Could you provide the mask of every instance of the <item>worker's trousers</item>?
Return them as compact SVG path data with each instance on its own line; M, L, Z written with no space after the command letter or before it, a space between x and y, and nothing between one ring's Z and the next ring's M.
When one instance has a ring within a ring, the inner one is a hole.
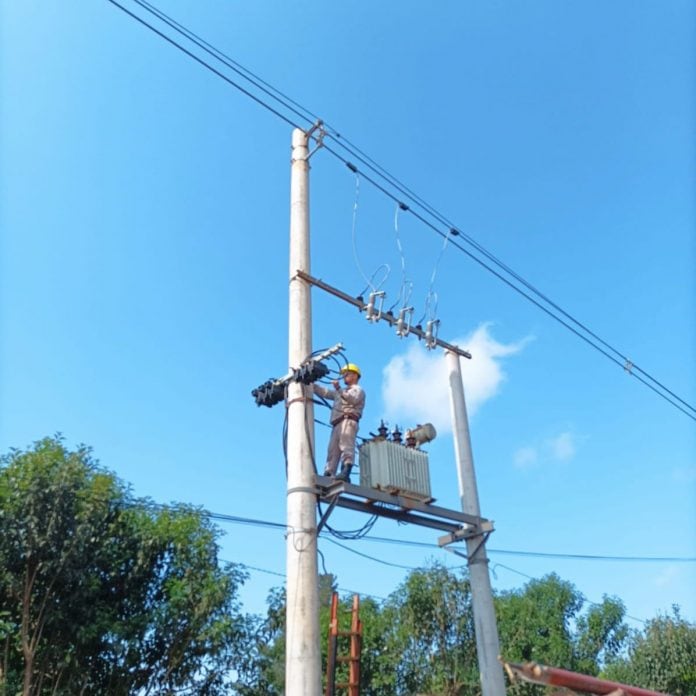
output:
M325 470L328 475L335 475L340 460L342 463L343 467L352 466L355 458L355 451L356 439L358 428L358 422L354 420L345 419L333 426L329 442Z

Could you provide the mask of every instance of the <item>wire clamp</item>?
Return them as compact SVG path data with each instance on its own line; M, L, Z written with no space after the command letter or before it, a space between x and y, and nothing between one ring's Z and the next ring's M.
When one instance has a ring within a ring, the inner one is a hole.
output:
M632 371L634 366L633 362L628 359L627 358L623 367L624 371L632 375Z
M323 142L326 133L323 122L320 118L310 129L306 134L308 139L313 137L317 145L307 154L306 160L309 160L316 151L323 147ZM317 135L313 134L318 131Z
M427 322L424 337L426 348L430 350L434 349L437 345L437 334L440 322L439 318L438 320L431 320Z
M414 310L414 307L403 307L399 312L398 318L396 322L396 334L400 337L404 337L409 334Z
M384 301L386 295L385 291L372 291L369 296L368 303L365 308L366 314L366 318L368 321L377 322L381 318Z

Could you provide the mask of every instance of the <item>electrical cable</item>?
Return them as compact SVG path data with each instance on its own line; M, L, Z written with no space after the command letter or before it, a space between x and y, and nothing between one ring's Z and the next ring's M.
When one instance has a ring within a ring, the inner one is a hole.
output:
M291 126L297 128L301 128L301 126L236 82L224 74L171 38L126 8L115 0L106 0L120 9L125 13L175 47L187 55L198 63L247 96L255 102ZM134 2L139 2L139 0L134 0Z
M539 579L529 575L503 564L497 563L491 567L491 571L495 574L493 569L499 567L526 578L529 580L537 580ZM600 607L603 605L587 598L584 594L580 593L580 596L582 600L593 606ZM624 614L624 618L630 619L643 624L647 624L649 621L632 616L628 614Z
M663 563L696 562L696 557L685 557L629 556L561 553L524 551L504 549L495 549L487 546L487 552L491 554L499 554L526 557L532 557L549 558L565 560L617 561L636 562L659 562ZM387 544L408 546L416 548L442 549L437 543L423 542L374 536L365 536L364 540Z
M245 568L249 570L283 578L287 577L286 573L277 572L240 562L234 561L227 561L223 559L219 559L222 563L233 564ZM379 602L384 602L387 598L382 597L362 591L354 590L347 588L343 588L339 593L344 593L357 594L363 597L368 597L378 601ZM330 575L330 573L327 573L324 567L325 574Z
M627 557L572 554L556 554L488 549L488 553L503 553L511 555L548 557L555 558L567 558L579 560L613 560L647 562L657 561L666 562L695 562L696 558L672 557ZM202 514L212 519L224 522L278 529L287 529L285 524L212 512L195 508ZM388 562L350 548L320 534L319 537L347 551L381 564L406 570L414 571L422 567L400 565ZM367 536L362 539L418 547L431 547L448 550L435 544ZM220 560L224 563L234 563L251 570L286 578L286 574L268 570L243 563ZM492 564L491 569L495 575L495 569L500 567L531 580L538 579L501 563ZM174 508L177 506L150 502L149 506L160 509ZM344 588L344 591L372 597L380 601L385 601L385 599L367 593L354 591ZM645 624L644 620L627 614L626 617ZM582 596L588 603L596 606L600 605Z
M345 550L367 559L368 559L387 566L411 571L419 569L417 567L407 566L388 562L368 555L346 546L330 538L325 538L325 540Z
M487 552L526 557L536 557L575 560L610 561L644 562L679 563L696 563L696 557L672 556L631 556L583 554L556 553L487 548ZM223 522L278 529L288 529L286 524L213 512L204 509L194 508L208 518ZM421 548L442 549L439 544L374 536L364 536L361 540ZM151 506L160 509L176 509L175 505L151 503Z
M528 300L542 311L562 325L603 355L626 371L631 375L684 414L696 421L696 408L681 399L654 378L649 377L653 384L633 372L636 367L631 361L622 362L596 344L587 336L557 315L484 261L460 244L453 240L451 244L492 274ZM363 178L389 198L396 202L400 199L372 178L362 173ZM446 234L435 225L418 213L409 208L409 211L426 226L432 229L435 233L444 238ZM354 166L345 160L328 146L324 145L324 149L333 154L353 170ZM694 415L668 397L668 393L694 411ZM658 384L666 393L661 392L654 384ZM642 374L646 374L643 370L639 370Z
M226 54L174 19L145 0L132 0L136 3L180 33L211 55L222 62L256 87L274 99L278 101L296 115L310 123L320 120L319 116L314 114L266 81L246 68ZM290 105L296 107L294 110Z
M362 151L325 123L326 136L386 182L414 202L428 215L439 223L448 227L448 234L461 237L470 246L581 330L585 332L586 336L555 314L460 244L453 244L457 248L575 334L690 418L696 421L696 407L686 401L632 361L623 353L593 332L584 324L551 300L472 238L453 225L448 219ZM300 118L309 122L308 114L315 116L275 88L270 89L260 78L233 61L189 30L143 0L132 0L154 15L231 69ZM107 0L112 4L199 63L288 124L298 128L302 126L227 76L159 30L114 0ZM334 149L322 142L326 150L345 164L357 175L357 168ZM387 196L398 202L398 198L392 193L362 172L362 176ZM442 236L442 231L421 215L409 209L419 220ZM294 107L302 108L304 114Z
M410 294L404 298L407 281L406 276L406 266L405 257L400 237L399 228L399 215L400 205L398 202L395 207L394 222L394 228L397 248L399 252L401 267L401 284L399 294L396 302L389 308L388 312L392 312L395 307L400 303L402 307L406 306L410 298Z
M234 561L226 561L220 558L220 562L228 564L233 564L249 570L283 578L288 576L284 573L270 570L251 565L246 563ZM491 573L497 578L496 569L501 568L525 578L529 580L536 580L538 579L504 564L496 563L491 566ZM344 588L343 592L349 592L353 594L357 594L375 599L381 602L387 601L388 598L384 598L363 592L351 590ZM625 613L624 618L644 624L649 622L645 620ZM601 607L601 604L591 600L581 593L582 600L593 606ZM372 557L367 557L373 560L379 560ZM419 568L412 568L412 570L419 570ZM327 570L324 568L325 575ZM458 567L466 567L464 566L455 566Z
M375 514L370 516L365 524L357 530L337 530L330 526L327 520L324 521L324 527L330 535L341 540L352 541L358 540L363 538L373 529L379 515ZM321 502L317 499L317 508L320 517L323 517Z
M355 196L352 215L351 236L354 262L359 273L361 275L367 286L375 290L371 283L371 279L368 279L362 268L357 251L356 235L357 225L357 215L359 202L360 178L356 172L355 181Z

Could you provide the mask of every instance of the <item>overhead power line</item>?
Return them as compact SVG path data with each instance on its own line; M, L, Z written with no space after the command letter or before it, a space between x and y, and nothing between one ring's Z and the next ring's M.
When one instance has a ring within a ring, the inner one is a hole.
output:
M409 212L423 224L537 307L691 419L696 421L696 408L642 368L637 365L623 352L617 349L556 303L474 239L455 225L452 221L327 123L323 123L325 135L353 159L361 163L372 175L360 169L343 154L323 142L324 149L400 206L402 211ZM271 85L189 29L145 0L131 0L137 5L240 77L252 88L266 96L260 96L227 75L115 0L108 1L289 125L303 129L318 120L318 116ZM406 205L403 199L408 200L411 205Z
M262 568L241 562L236 562L221 559L222 563L234 564L242 567L248 570L286 579L287 574ZM340 544L335 544L346 550L378 563L413 571L419 570L422 568L397 565L388 563L378 558L357 552L354 550ZM496 563L490 568L494 575L497 579L496 569L501 568L530 580L538 579L504 564ZM354 590L347 588L341 588L341 593L358 594L364 597L369 597L381 602L387 602L387 598L382 597L362 591ZM627 614L624 617L643 624L647 624L646 620ZM597 603L582 595L583 600L593 606L603 606ZM465 566L455 566L456 569Z
M163 39L206 68L229 84L288 124L297 128L301 127L299 124L289 118L260 98L255 95L196 55L140 17L126 8L115 0L107 0L112 4L120 9L125 13L152 31ZM141 4L138 0L134 1Z
M667 557L645 556L630 556L557 553L486 548L489 553L515 556L548 558L573 560L643 562L680 563L691 563L696 562L696 557ZM200 512L211 519L228 523L287 530L286 524L213 512L201 508ZM363 540L417 548L442 549L438 544L383 537L366 534L356 538L353 540ZM330 535L320 534L321 538L344 548L341 544L332 539ZM164 508L171 507L166 505L157 505Z

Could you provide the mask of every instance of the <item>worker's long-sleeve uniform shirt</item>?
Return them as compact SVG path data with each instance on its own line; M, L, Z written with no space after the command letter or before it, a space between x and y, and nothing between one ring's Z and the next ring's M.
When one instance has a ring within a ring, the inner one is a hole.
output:
M351 468L355 460L355 450L358 422L362 415L365 403L365 392L359 385L354 384L343 389L329 389L315 383L314 388L315 393L334 402L330 418L333 427L328 447L324 475L334 476L338 463L342 460L345 471L346 480L348 480Z
M314 388L314 392L322 397L333 401L333 405L330 417L331 424L335 425L345 418L357 421L361 418L365 404L365 391L357 384L339 390L329 389L315 383Z

